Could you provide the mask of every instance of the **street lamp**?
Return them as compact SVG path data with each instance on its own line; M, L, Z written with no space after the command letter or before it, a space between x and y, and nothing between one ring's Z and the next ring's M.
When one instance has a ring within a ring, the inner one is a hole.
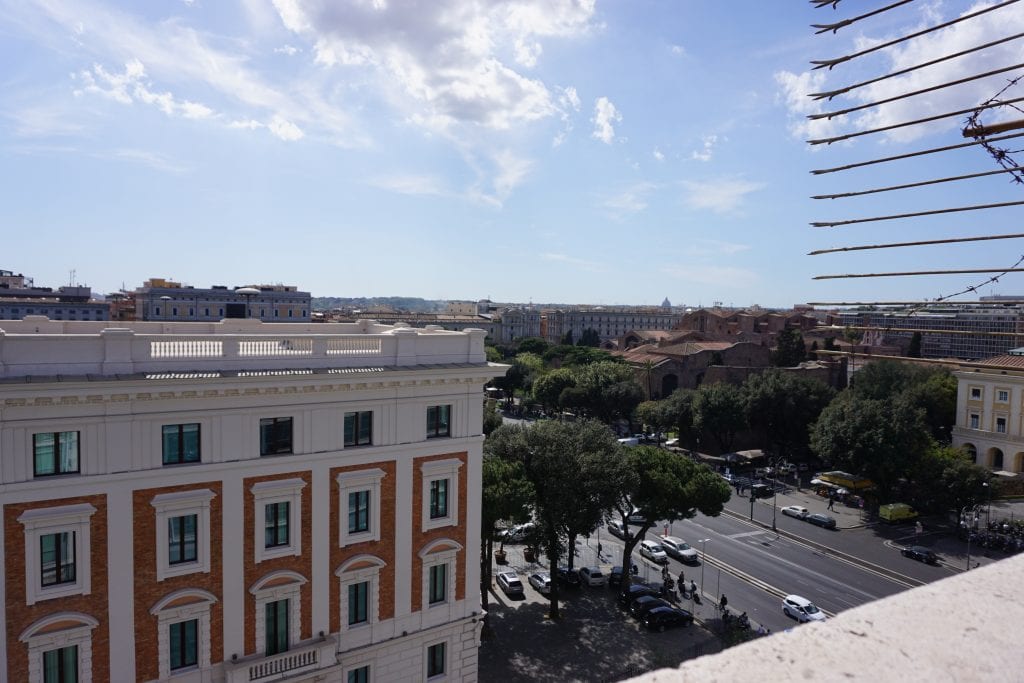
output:
M702 548L701 575L702 580L701 585L701 590L703 587L704 573L704 569L706 562L706 548L705 543L712 539L705 538L698 541L701 545Z
M966 524L967 534L967 544L966 571L970 571L970 550L972 534L978 520L978 510L980 504L970 506L965 506L961 511L961 524Z

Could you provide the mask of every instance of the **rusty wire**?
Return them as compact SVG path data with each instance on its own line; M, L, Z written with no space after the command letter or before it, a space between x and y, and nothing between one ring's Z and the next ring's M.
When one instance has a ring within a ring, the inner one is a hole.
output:
M854 17L830 24L811 24L812 28L817 28L816 34L826 33L830 31L836 33L839 29L844 28L864 19L880 14L900 6L914 1L912 0L899 0L891 5Z

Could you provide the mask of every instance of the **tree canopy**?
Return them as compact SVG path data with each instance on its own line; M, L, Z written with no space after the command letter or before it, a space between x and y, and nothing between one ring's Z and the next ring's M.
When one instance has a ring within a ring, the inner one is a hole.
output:
M749 376L742 387L750 426L762 431L776 454L802 456L807 454L811 427L824 409L834 398L835 392L828 386L817 380L776 369L771 369Z
M747 427L745 404L743 394L738 387L723 382L709 385L702 385L697 391L693 401L694 425L697 429L709 434L717 443L722 452L730 451L737 433Z
M787 328L778 334L776 341L777 346L772 355L772 364L779 367L794 367L806 360L806 350L801 332L795 329Z

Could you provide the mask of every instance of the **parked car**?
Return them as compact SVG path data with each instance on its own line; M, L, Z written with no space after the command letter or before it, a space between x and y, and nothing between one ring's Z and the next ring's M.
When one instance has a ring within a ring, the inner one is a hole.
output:
M755 484L750 487L750 495L755 498L772 498L775 494L773 487L766 484Z
M497 582L499 586L508 597L524 597L524 588L516 573L511 571L500 572L497 576Z
M628 524L642 525L648 521L646 514L642 510L638 509L634 509L628 518Z
M505 530L499 535L504 542L512 543L524 541L536 528L535 522L527 522L527 523L516 525Z
M782 608L784 613L788 616L797 620L802 623L812 621L824 621L827 617L817 606L807 599L797 595L789 595L782 601Z
M677 438L671 438L666 441L665 444L666 447L677 447L679 444L679 439Z
M638 546L639 552L642 556L658 564L668 564L669 559L664 549L661 544L650 540L642 540Z
M892 503L880 506L879 511L879 518L890 523L895 523L899 521L914 519L918 516L918 512L908 504L902 503Z
M698 552L687 543L678 537L670 536L660 536L659 539L666 554L679 560L685 563L696 564L698 560Z
M901 554L906 557L920 561L929 564L935 565L939 564L939 560L936 554L931 550L922 546L909 546L901 549Z
M809 514L808 509L804 507L795 505L789 505L780 509L782 514L800 519L805 519Z
M568 567L562 566L557 569L556 572L555 578L559 583L571 588L579 588L581 585L580 577L577 571L569 569Z
M621 539L625 539L626 531L621 521L617 520L609 520L606 528L609 533Z
M596 566L590 566L579 568L579 577L582 584L593 587L596 586L604 586L608 578L606 574L603 574L601 569Z
M643 625L650 630L664 631L668 628L679 626L687 626L692 623L694 619L691 613L681 608L660 606L649 610L642 620Z
M807 516L804 520L810 523L828 529L836 529L836 520L830 516L819 513L814 513Z
M607 583L609 587L615 588L620 586L622 582L624 571L622 566L613 566L609 571Z
M645 615L652 609L659 607L672 607L671 603L659 597L652 595L645 595L635 599L630 603L629 610L631 615L635 618L642 621Z
M621 592L617 595L616 600L621 607L626 608L636 599L646 596L652 596L659 597L661 592L659 588L643 583L636 583L629 586L625 592Z
M787 475L791 476L793 473L797 472L797 465L790 463L781 463L778 467L779 476Z
M537 572L529 576L528 581L533 588L543 595L548 595L551 590L551 580L549 572Z

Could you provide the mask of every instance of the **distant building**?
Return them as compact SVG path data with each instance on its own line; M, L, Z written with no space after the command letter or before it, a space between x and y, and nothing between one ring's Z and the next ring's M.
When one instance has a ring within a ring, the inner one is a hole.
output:
M147 321L169 321L214 322L224 319L254 318L267 322L311 322L311 296L309 292L298 291L296 286L278 285L253 285L231 288L219 285L204 289L158 278L151 278L133 292L136 319Z
M597 333L599 340L603 342L620 337L633 330L672 330L678 322L681 316L661 307L617 307L587 307L547 309L540 312L543 319L543 338L552 343L558 343L570 332L574 342L578 341L585 330L592 329Z
M962 366L954 374L958 381L956 424L952 433L953 446L964 448L974 461L995 471L1014 473L1019 475L1024 472L1024 380L1024 348L1016 348L1002 355L986 359L980 363Z
M0 270L0 320L19 320L29 316L45 316L52 320L85 321L105 321L109 319L109 311L106 303L93 300L90 287L73 285L69 286L61 286L55 290L49 287L36 287L31 279L7 270Z

